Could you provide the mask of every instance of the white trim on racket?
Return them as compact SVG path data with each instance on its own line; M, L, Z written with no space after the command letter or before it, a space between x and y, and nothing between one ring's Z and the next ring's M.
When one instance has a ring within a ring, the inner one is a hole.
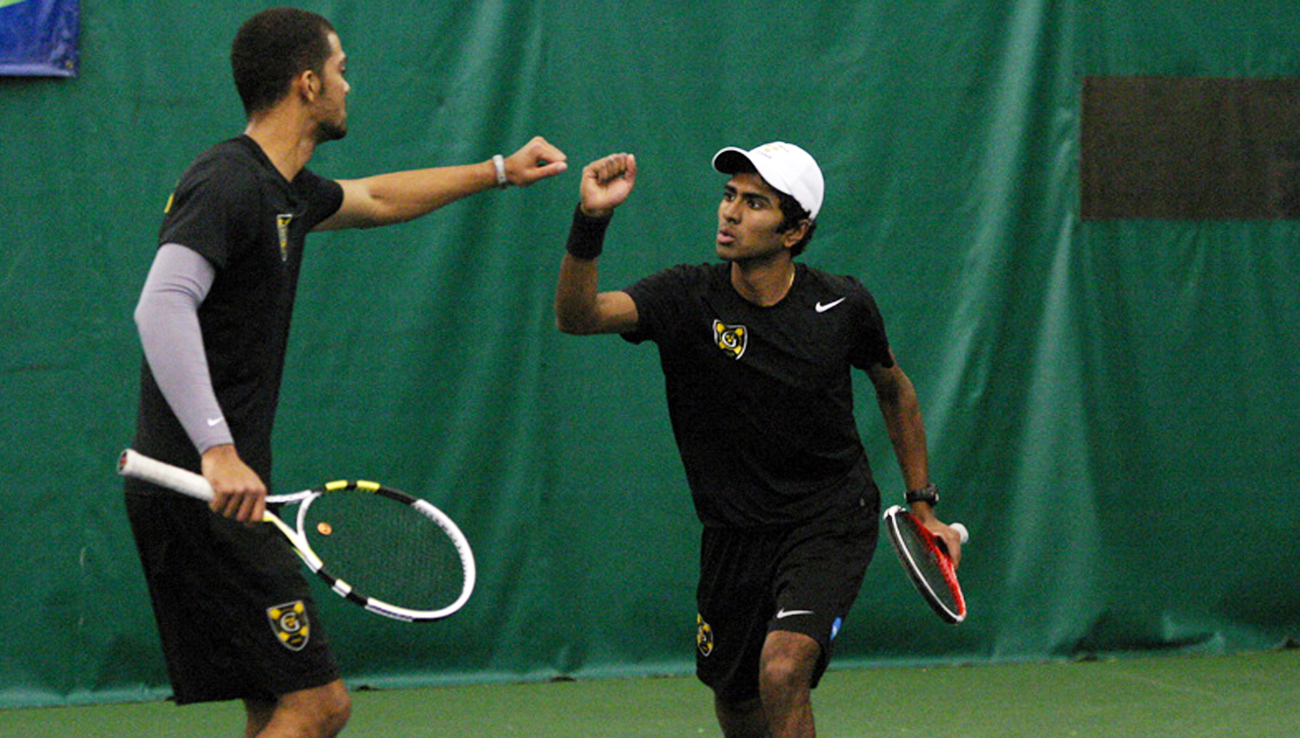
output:
M909 579L922 595L926 601L942 619L951 624L958 624L964 621L966 613L952 610L930 584L928 580L920 574L920 566L906 545L901 545L900 518L911 515L910 511L899 505L894 505L887 509L883 515L891 543ZM948 525L959 534L963 545L969 541L969 532L962 523L954 523ZM958 596L962 610L964 610L964 596L958 584Z
M476 580L476 567L472 551L464 534L451 518L427 501L382 488L388 497L395 499L401 494L402 501L437 525L449 537L456 549L463 569L464 581L460 594L450 605L433 610L416 610L399 606L357 593L351 584L330 574L302 534L306 511L312 502L323 493L317 490L305 490L285 495L267 496L266 502L272 504L300 504L297 517L298 531L292 528L269 510L263 513L263 521L273 524L288 540L295 553L311 571L323 579L336 594L379 615L405 621L426 621L442 619L461 609L472 594ZM153 483L197 499L210 502L215 498L212 487L202 475L151 458L127 448L118 457L118 473ZM339 485L351 485L368 492L380 490L382 485L372 482L334 482L324 486L327 490Z

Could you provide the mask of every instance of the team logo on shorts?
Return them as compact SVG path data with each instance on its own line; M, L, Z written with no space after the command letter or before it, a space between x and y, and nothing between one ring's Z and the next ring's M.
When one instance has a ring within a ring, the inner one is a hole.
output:
M747 347L748 331L744 326L729 326L717 320L713 320L713 327L714 339L718 348L729 355L734 359L741 359Z
M273 630L282 644L291 651L300 651L306 646L309 639L310 630L308 618L303 600L292 602L271 607L266 610L267 615Z
M707 657L711 655L714 647L714 642L713 633L711 627L703 620L702 615L697 614L697 648L702 656Z

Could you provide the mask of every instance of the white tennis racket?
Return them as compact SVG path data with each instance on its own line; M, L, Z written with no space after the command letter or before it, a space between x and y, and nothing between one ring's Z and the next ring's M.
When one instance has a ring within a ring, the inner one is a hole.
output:
M460 610L471 596L477 572L470 545L454 521L431 503L373 482L340 480L292 494L267 497L268 506L297 505L296 529L268 509L263 518L283 534L301 560L338 595L378 615L405 621L430 621L442 619ZM146 457L128 448L119 456L118 473L137 478L210 502L215 493L202 475ZM360 582L364 592L352 583Z

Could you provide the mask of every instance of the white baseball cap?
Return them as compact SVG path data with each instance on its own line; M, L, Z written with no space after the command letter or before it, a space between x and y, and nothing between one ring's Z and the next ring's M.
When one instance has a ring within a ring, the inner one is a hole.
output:
M815 220L822 204L824 193L824 179L818 164L808 152L793 144L778 141L765 144L748 151L733 147L727 147L718 151L712 159L714 169L725 174L734 174L746 168L745 161L762 176L765 181L775 189L794 198L810 214L810 218Z

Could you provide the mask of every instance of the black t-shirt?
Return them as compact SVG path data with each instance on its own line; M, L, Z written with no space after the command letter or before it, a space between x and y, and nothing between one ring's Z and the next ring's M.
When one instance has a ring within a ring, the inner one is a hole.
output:
M679 265L642 279L627 290L638 307L639 329L623 336L632 343L656 342L666 383L669 413L698 516L705 525L752 528L799 523L857 503L865 487L874 484L854 418L850 369L893 364L882 318L870 292L852 277L831 275L798 263L792 290L779 304L762 308L743 299L730 283L730 264Z
M195 250L215 266L216 277L197 314L215 393L242 459L269 484L271 469L271 438L297 282L307 233L342 206L342 187L303 168L291 183L285 180L255 141L245 135L210 147L193 162L174 190L160 229L159 244L175 243ZM163 397L146 361L142 368L141 391L135 448L144 454L197 471L200 456ZM151 485L128 481L127 490L144 491Z

